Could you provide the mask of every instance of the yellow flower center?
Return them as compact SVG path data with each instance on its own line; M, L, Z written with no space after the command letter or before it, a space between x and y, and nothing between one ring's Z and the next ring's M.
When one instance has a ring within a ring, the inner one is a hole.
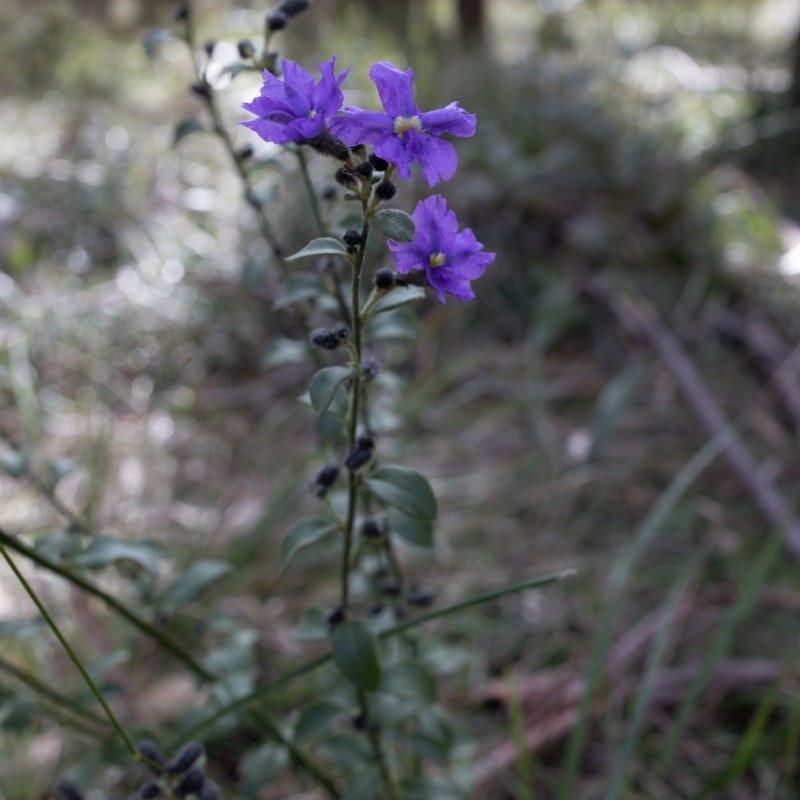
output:
M419 116L415 116L410 118L399 117L394 120L394 131L401 136L410 129L421 129L421 122Z
M314 119L315 118L317 113L316 110L312 109L309 112L308 116L310 119Z
M443 265L445 261L445 254L441 253L435 253L430 256L429 263L430 267L434 268L439 267Z

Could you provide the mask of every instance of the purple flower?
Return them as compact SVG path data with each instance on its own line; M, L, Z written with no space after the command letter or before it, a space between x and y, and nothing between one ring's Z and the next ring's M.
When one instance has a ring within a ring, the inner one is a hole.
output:
M475 297L469 282L479 278L495 257L495 253L481 252L484 246L477 241L471 229L467 228L459 233L457 221L454 212L448 210L445 199L437 194L419 202L412 216L416 225L416 235L413 242L405 243L389 240L388 245L393 254L398 272L405 274L417 269L423 269L431 286L436 289L440 300L445 303L445 291L460 300L469 300Z
M452 144L439 138L444 132L463 137L474 136L476 128L476 116L465 111L455 102L442 109L422 113L414 102L412 86L414 73L410 68L404 73L388 62L379 62L372 66L369 75L376 85L386 113L368 111L352 106L344 108L348 115L329 121L332 132L348 145L371 144L376 155L397 166L400 177L407 179L411 178L410 165L415 161L419 161L424 179L432 186L453 176L457 166L457 157Z
M266 69L263 74L264 83L258 96L252 102L242 104L245 109L257 115L257 119L240 123L253 130L266 141L280 144L287 141L302 142L314 139L323 133L326 119L333 116L341 109L344 99L339 87L349 72L348 68L336 79L334 72L335 56L330 61L320 64L321 80L315 84L313 77L296 63L285 60L281 61L283 76L282 82Z

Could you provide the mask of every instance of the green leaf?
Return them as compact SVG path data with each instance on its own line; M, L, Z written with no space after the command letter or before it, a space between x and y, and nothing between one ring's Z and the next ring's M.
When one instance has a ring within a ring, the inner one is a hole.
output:
M339 624L334 630L332 638L333 659L343 674L359 688L369 691L377 689L381 680L381 671L376 636L362 620L348 620Z
M227 562L219 560L200 560L195 562L184 572L176 577L173 581L161 594L158 603L175 608L194 599L223 576L232 570L232 566Z
M131 542L131 543L119 541L110 537L99 536L94 538L86 549L72 560L73 564L91 569L98 569L119 561L133 561L152 573L157 573L157 561L161 554L161 550L155 543L148 541Z
M370 226L379 231L389 238L402 242L410 242L414 241L416 230L414 221L410 215L400 209L383 209L375 213L370 219Z
M420 704L427 705L436 701L436 680L423 665L416 661L407 660L393 664L385 670L382 684L384 689L405 699Z
M340 706L324 701L314 704L304 711L295 727L294 740L299 743L305 743L327 732L339 718L343 716L345 712Z
M336 530L336 525L331 520L324 517L317 516L303 518L294 523L283 538L280 551L280 572L284 573L295 556L303 549L319 541L332 532Z
M205 127L202 122L194 118L187 118L178 123L175 127L172 146L176 146L184 137L196 132L205 130Z
M414 340L418 339L421 332L421 325L415 314L408 309L401 308L389 313L380 315L371 319L365 332L366 338L371 341L398 339L407 339Z
M164 29L157 29L146 35L143 40L143 45L147 56L152 57L163 43L175 36L170 30Z
M281 294L274 303L274 308L283 308L324 294L324 288L320 279L315 273L299 271L290 274Z
M374 753L365 736L350 732L333 734L320 745L320 753L325 759L348 772L357 770L359 774L363 771L365 764L370 764L374 762Z
M264 785L274 780L289 766L289 752L283 747L271 741L259 747L251 750L244 755L239 764L239 771L242 783L242 788L247 795L255 797Z
M352 375L352 371L350 367L334 366L319 370L313 377L310 385L309 394L312 405L318 417L325 413L333 400L340 385Z
M412 518L423 521L433 521L437 515L437 501L428 481L416 471L397 465L386 465L370 473L366 482L372 493Z
M29 461L28 454L24 451L10 450L0 454L0 465L12 478L18 478L22 476L27 472L29 465Z
M381 777L379 769L374 766L370 766L354 775L348 786L348 789L342 800L373 800L381 787Z
M387 515L390 530L397 534L405 543L413 547L429 549L433 547L433 526L431 522L413 519L396 508L390 508Z
M331 237L321 237L311 241L311 242L295 254L288 256L285 260L289 262L303 258L315 257L325 255L337 255L347 257L347 251L345 245L338 240Z
M375 316L377 314L391 310L410 302L417 300L424 299L426 295L425 288L416 286L410 286L406 287L396 287L377 301L369 312L370 317Z
M62 531L44 535L35 542L35 550L52 562L58 563L64 560L69 560L81 552L83 546L79 535Z
M293 633L293 638L297 641L319 641L326 640L329 636L330 631L325 610L318 606L311 606L304 614L300 621L295 627Z

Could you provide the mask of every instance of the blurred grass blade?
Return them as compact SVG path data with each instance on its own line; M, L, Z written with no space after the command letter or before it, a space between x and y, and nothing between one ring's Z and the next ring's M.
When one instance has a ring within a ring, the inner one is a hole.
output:
M742 738L740 745L729 766L720 773L709 780L691 800L702 800L712 794L732 786L738 782L752 759L767 722L778 700L782 686L783 681L779 678L764 696L755 711Z
M741 585L739 596L726 615L719 630L708 651L699 672L682 701L653 771L658 779L663 775L671 760L678 742L688 722L689 718L712 674L718 662L728 650L735 629L751 610L758 590L766 578L769 570L781 549L785 536L785 526L778 526L772 530L756 560Z
M512 671L508 677L509 692L508 699L508 707L510 734L517 751L516 767L517 773L517 800L534 800L535 792L533 781L533 768L532 757L526 746L525 736L524 712L519 696L516 672Z
M625 791L628 769L635 752L646 712L649 707L657 676L664 660L677 613L688 589L697 573L700 565L705 559L707 553L700 551L690 562L675 581L664 608L663 618L656 637L649 652L642 682L633 707L625 738L614 767L612 780L606 796L606 800L620 800Z
M586 687L581 703L579 719L570 737L558 800L574 800L575 793L574 789L588 733L591 705L602 678L605 656L610 643L615 618L623 600L623 590L637 561L659 532L677 503L703 472L726 447L737 434L737 427L730 425L706 443L676 475L639 527L632 543L619 557L612 568L609 583L610 604L602 621L594 641L586 671Z

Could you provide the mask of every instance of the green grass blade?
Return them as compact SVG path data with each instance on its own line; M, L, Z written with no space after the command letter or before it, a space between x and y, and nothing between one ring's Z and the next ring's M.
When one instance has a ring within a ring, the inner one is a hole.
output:
M526 746L525 737L524 714L518 691L516 674L512 672L508 679L509 690L508 705L509 722L511 738L515 745L517 752L516 764L517 776L517 794L518 800L534 800L535 792L533 780L533 759Z

